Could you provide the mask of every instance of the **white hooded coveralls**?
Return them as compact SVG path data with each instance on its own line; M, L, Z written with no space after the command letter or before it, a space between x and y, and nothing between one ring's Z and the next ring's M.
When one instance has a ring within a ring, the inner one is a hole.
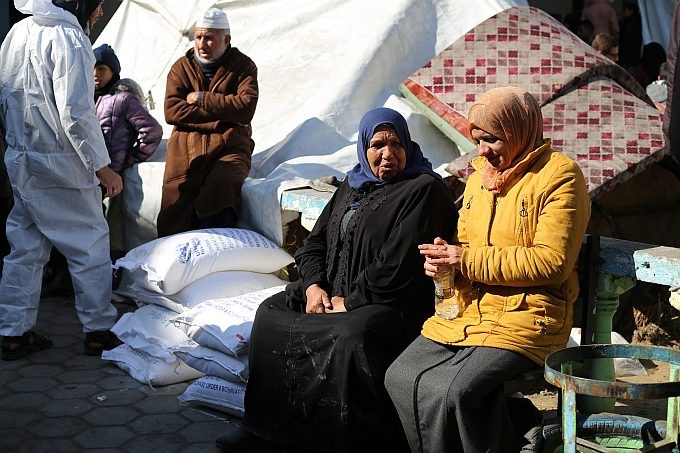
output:
M7 236L12 252L5 258L0 287L0 336L19 336L36 324L43 270L53 244L66 258L74 286L76 310L85 332L107 330L115 323L117 312L111 301L111 269L108 226L101 208L101 192L95 172L110 162L94 107L94 57L90 42L74 15L46 0L15 0L16 9L31 16L13 26L0 48L0 114L6 129L7 147L5 161L14 196L14 205L7 221Z

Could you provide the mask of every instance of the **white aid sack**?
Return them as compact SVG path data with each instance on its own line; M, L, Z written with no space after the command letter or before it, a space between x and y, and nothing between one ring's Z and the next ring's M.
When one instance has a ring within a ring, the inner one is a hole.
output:
M145 352L154 357L173 364L176 358L169 349L174 346L189 339L185 332L174 325L173 319L177 314L171 310L157 305L147 305L132 312L123 314L119 321L110 329L121 341L134 348Z
M215 272L235 270L265 273L272 273L292 263L294 258L272 241L253 231L235 228L222 228L191 231L157 239L133 249L115 263L114 267L126 269L137 285L167 296L178 292L199 279Z
M132 377L138 381L153 386L160 386L173 384L199 378L204 375L199 371L193 369L177 358L172 362L167 362L152 356L144 351L133 348L127 344L123 344L109 351L103 351L101 358L104 360L113 361L120 368L125 371Z
M176 313L180 313L185 310L176 302L168 297L146 288L140 286L135 282L128 282L124 285L121 285L115 292L115 294L126 298L131 299L137 303L148 304L152 304L164 307Z
M220 411L240 417L244 416L244 400L246 389L246 383L228 381L216 376L205 375L192 383L183 393L178 396L179 403L195 406L205 406Z
M248 378L248 356L243 356L240 361L234 357L219 351L202 346L190 339L185 342L172 348L174 354L181 360L191 367L202 372L203 374L217 376L230 381L241 382L247 382Z
M646 375L648 374L645 368L638 359L630 358L614 358L613 360L615 371L615 375L618 377L629 376ZM575 347L580 345L581 339L581 328L575 327L571 329L570 336L566 347ZM628 343L623 336L613 330L611 333L611 344L628 344Z
M225 271L210 274L190 284L176 294L165 296L133 283L117 291L119 294L141 302L160 305L179 313L184 312L207 300L231 297L249 293L268 288L284 285L288 283L272 274L243 271Z
M234 297L210 300L203 302L173 318L173 323L199 344L237 357L246 352L248 345L255 315L258 307L264 300L273 295L285 290L285 285L282 285Z

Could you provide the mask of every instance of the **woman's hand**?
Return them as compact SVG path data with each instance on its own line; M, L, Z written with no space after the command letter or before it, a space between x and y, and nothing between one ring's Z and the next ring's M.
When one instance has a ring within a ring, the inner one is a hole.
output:
M460 261L463 249L458 246L448 244L443 238L436 237L433 244L422 244L418 246L421 255L425 255L425 260L424 267L426 275L433 277L444 267L451 267L458 270L461 268Z
M347 312L347 311L344 304L344 297L338 296L333 296L331 300L331 307L330 309L326 309L326 313L336 313Z
M332 309L333 307L326 291L317 284L311 284L306 290L306 297L307 301L306 308L306 313L325 313L327 309Z

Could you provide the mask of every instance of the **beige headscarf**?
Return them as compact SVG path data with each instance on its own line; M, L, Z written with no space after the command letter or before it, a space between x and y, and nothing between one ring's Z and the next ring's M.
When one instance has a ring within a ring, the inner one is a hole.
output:
M541 110L537 101L531 94L520 88L509 86L491 89L481 96L471 107L468 114L470 129L480 129L504 141L508 146L508 153L504 160L509 163L505 168L497 169L493 168L490 163L486 162L481 170L483 184L487 190L498 194L506 182L519 170L518 166L529 153L542 144L543 134L543 120Z

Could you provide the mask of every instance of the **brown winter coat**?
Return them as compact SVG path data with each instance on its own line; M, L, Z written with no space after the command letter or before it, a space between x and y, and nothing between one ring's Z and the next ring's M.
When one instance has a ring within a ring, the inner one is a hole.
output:
M163 236L197 228L197 219L211 216L226 208L238 209L241 201L241 185L249 173L254 142L251 138L251 123L258 99L257 68L252 60L235 48L229 48L227 56L209 84L194 59L193 47L172 66L167 78L165 105L165 118L167 123L175 126L167 145L167 153L161 206L158 218L158 234ZM198 104L186 103L187 94L197 91L204 92Z

